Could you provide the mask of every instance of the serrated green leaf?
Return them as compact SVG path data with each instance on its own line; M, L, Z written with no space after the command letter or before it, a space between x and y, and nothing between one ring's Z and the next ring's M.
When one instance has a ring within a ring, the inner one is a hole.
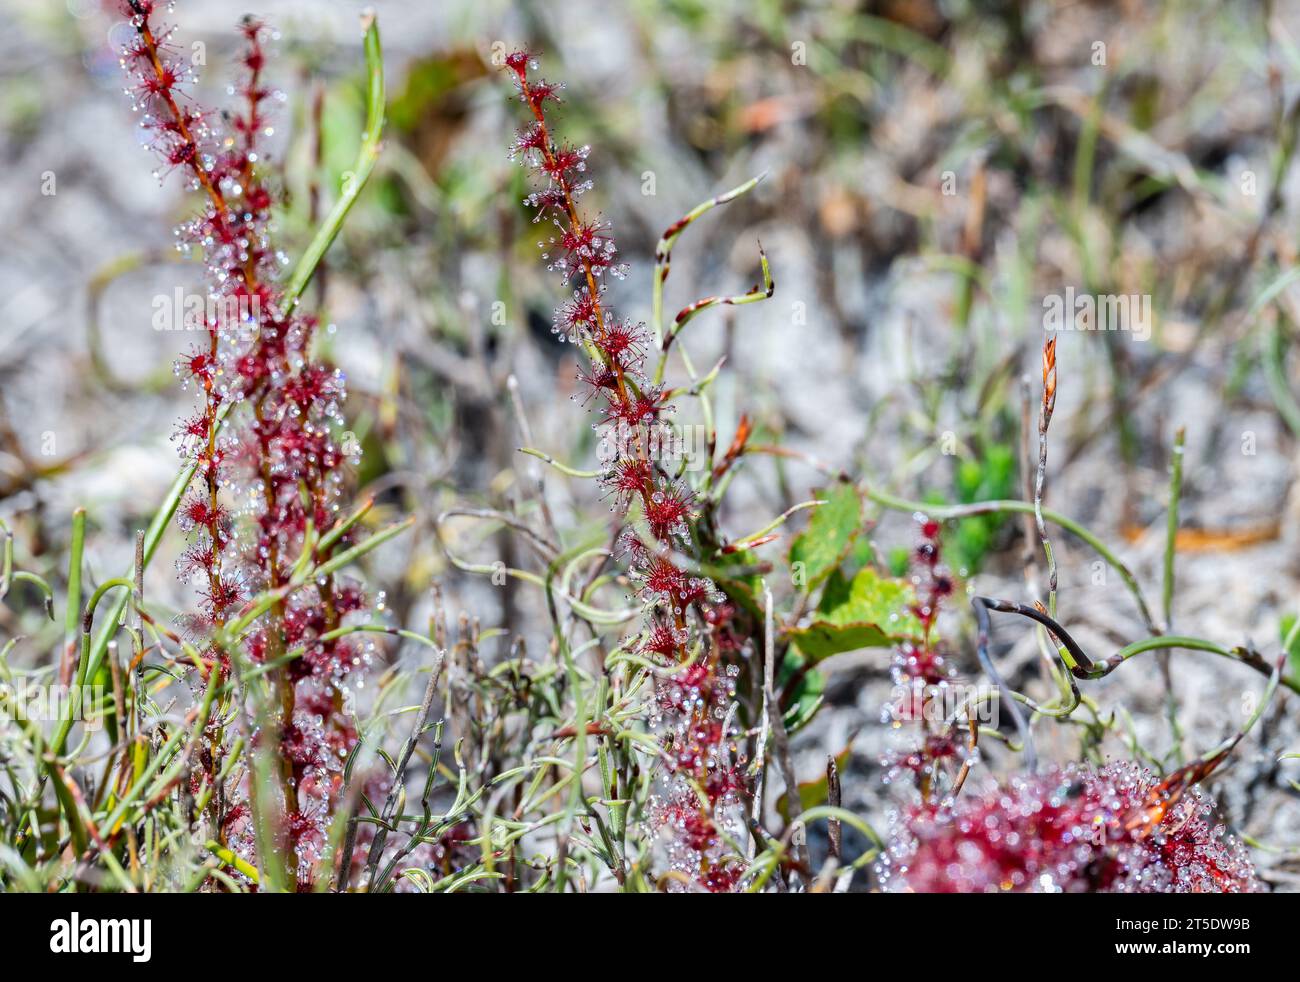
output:
M793 539L788 557L793 579L811 591L837 568L848 553L862 526L862 501L855 485L844 483L825 491L818 492L818 498L827 502L815 509L806 530Z
M882 577L874 568L861 569L849 583L837 574L829 579L816 619L807 626L791 630L788 637L814 664L834 654L870 647L888 647L909 640L919 640L923 634L921 624L910 609L915 600L911 585L904 580Z

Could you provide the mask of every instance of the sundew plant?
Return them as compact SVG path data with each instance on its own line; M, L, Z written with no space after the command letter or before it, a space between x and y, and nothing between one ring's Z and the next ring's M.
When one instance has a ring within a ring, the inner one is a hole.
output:
M1300 811L1300 622L1294 608L1295 254L1286 189L1299 118L1284 81L1300 72L1283 18L1223 35L1224 76L1193 82L1165 62L1223 13L1125 11L1120 24L1161 54L1139 59L1103 18L1029 3L1024 16L923 3L867 14L850 5L682 4L655 14L629 4L577 36L574 15L450 2L446 18L412 2L347 18L307 5L214 28L212 3L68 5L67 22L21 29L74 34L96 140L41 176L44 217L25 224L59 242L68 221L103 234L78 237L54 293L76 294L85 333L26 338L27 293L0 344L0 888L11 893L1264 893L1295 889ZM33 144L76 100L17 85L0 122ZM53 341L66 349L16 372L5 346ZM1233 86L1257 70L1271 109ZM1221 124L1213 93L1235 107L1235 128Z

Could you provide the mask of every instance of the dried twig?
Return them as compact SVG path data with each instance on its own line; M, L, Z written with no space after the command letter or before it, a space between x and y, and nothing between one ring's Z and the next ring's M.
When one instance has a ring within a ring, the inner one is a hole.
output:
M1052 545L1047 532L1042 506L1047 460L1047 434L1055 407L1057 382L1056 351L1056 339L1052 338L1044 343L1042 354L1043 392L1038 425L1039 445L1038 465L1034 488L1034 516L1039 538L1048 564L1048 608L1051 615L1056 616L1058 575Z

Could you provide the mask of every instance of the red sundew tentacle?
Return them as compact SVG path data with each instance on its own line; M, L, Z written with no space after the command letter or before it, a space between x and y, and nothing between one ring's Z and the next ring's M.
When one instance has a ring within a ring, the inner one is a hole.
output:
M170 46L171 30L157 27L151 0L127 0L122 6L136 34L122 52L122 64L132 81L130 89L163 163L187 173L191 187L204 193L205 208L179 230L184 249L196 247L204 254L211 294L223 303L205 318L209 341L177 361L177 376L201 388L202 407L178 426L175 437L182 453L196 464L197 478L179 511L178 522L193 538L177 567L181 577L202 579L200 611L181 618L186 637L202 647L251 594L284 584L289 563L301 553L308 520L323 529L336 519L346 457L334 439L347 389L342 374L310 353L316 322L291 310L275 284L280 263L269 240L267 224L274 196L263 180L263 140L270 132L267 104L275 95L263 79L269 30L256 18L242 20L241 78L235 88L241 107L226 117L231 137L221 140L213 124L219 114L189 105L183 89L192 80ZM310 649L297 676L278 668L274 676L280 692L284 796L297 826L290 838L301 844L319 840L334 801L341 757L356 739L342 712L342 680L368 660L368 643L318 642L347 615L364 609L365 599L354 585L326 581L277 604L257 621L245 639L245 649L255 661L272 661L287 651L287 638ZM304 720L294 705L323 689L326 704ZM306 851L299 851L299 876L310 875ZM226 509L235 501L254 502L237 516ZM219 419L226 417L227 434L218 438Z
M624 457L617 460L601 479L609 492L614 495L620 507L626 508L630 500L645 497L653 482L653 470L649 462L639 457Z
M890 846L877 871L887 889L921 892L1255 892L1263 889L1243 844L1213 820L1213 803L1194 787L1172 804L1154 828L1129 828L1123 819L1159 786L1154 774L1131 762L1115 762L1097 770L1074 766L1039 776L1020 776L983 794L968 795L941 806L919 804L896 817Z
M895 687L894 697L882 712L883 720L896 726L905 723L921 728L919 737L902 748L887 753L882 760L887 784L903 774L913 775L923 798L928 799L934 794L936 782L947 766L969 759L970 750L943 713L934 709L948 684L955 680L956 674L934 635L933 628L945 599L953 592L952 578L942 563L939 523L922 516L917 516L921 538L912 555L912 582L916 598L910 609L922 625L921 639L903 642L894 649L890 671Z
M652 535L662 541L676 540L687 541L689 534L688 519L692 518L692 495L677 481L661 481L645 498L645 516Z
M572 295L555 311L554 332L587 348L592 365L578 374L590 399L602 397L599 421L611 463L600 480L621 511L638 501L652 547L631 531L619 537L633 579L646 606L648 623L638 651L663 663L684 665L680 675L661 681L654 725L663 725L665 746L673 746L665 779L666 791L653 805L652 834L664 837L671 867L692 876L707 890L731 890L743 868L723 859L717 822L735 805L745 782L733 765L738 752L723 722L736 692L732 675L719 675L723 630L720 619L709 614L721 598L713 582L684 570L672 559L672 550L690 543L691 495L680 483L657 478L650 453L652 431L672 407L664 404L664 389L645 385L640 368L646 345L644 325L616 319L604 305L604 276L625 273L608 222L582 217L575 201L591 184L584 177L590 148L556 144L545 112L562 87L530 77L536 66L529 51L508 54L505 64L534 120L512 142L509 155L536 173L540 185L524 201L537 212L535 222L549 214L556 229L549 241L539 243L549 267L577 283Z

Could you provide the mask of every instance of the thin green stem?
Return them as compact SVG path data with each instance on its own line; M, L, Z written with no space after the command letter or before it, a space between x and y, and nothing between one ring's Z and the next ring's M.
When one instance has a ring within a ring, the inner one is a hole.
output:
M1170 467L1170 480L1166 538L1163 567L1162 600L1162 613L1166 631L1172 628L1172 604L1175 582L1175 562L1176 544L1179 522L1180 500L1183 476L1183 464L1185 453L1185 428L1180 426L1175 436Z
M351 172L347 174L341 195L308 246L295 268L285 292L285 301L288 306L296 305L328 249L338 234L347 215L369 179L379 155L386 116L382 51L376 17L373 12L367 12L362 19L367 77L367 122L358 156Z
M1033 503L1015 499L997 499L958 505L937 505L904 499L864 485L864 493L882 507L902 511L921 512L938 519L953 519L985 514L1006 512L1033 515L1036 509ZM1042 514L1044 519L1070 532L1087 544L1118 573L1135 601L1145 624L1152 633L1158 633L1159 629L1154 620L1142 589L1132 571L1098 536L1076 521L1056 511L1044 508Z

